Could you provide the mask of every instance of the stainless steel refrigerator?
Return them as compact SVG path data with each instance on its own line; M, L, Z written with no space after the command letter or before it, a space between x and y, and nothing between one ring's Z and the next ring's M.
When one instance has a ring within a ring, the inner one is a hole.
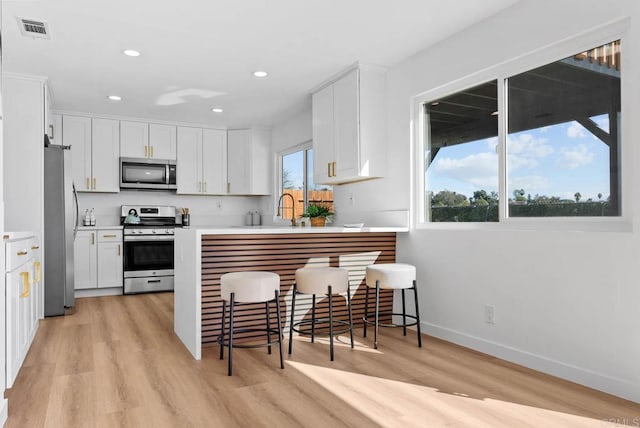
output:
M45 316L63 315L70 312L74 305L74 241L78 225L78 203L77 196L71 175L71 146L49 145L44 148L44 277L45 281L44 296L44 312Z

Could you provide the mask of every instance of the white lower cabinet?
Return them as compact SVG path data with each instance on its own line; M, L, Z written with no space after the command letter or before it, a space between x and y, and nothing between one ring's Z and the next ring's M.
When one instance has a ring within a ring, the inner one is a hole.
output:
M74 243L74 274L76 290L123 287L122 230L102 229L95 230L79 230Z
M7 388L12 386L29 349L38 327L39 309L39 289L40 273L39 262L36 258L38 252L36 240L32 237L6 241L6 291L4 296L6 311L6 327L0 331L5 334L6 352L6 370L4 374Z

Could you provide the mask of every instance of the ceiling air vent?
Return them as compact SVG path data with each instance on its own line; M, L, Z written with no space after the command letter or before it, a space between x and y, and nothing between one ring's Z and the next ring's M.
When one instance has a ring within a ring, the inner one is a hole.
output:
M21 18L18 18L18 22L23 36L33 38L37 38L50 39L49 31L47 23L43 21L38 21Z

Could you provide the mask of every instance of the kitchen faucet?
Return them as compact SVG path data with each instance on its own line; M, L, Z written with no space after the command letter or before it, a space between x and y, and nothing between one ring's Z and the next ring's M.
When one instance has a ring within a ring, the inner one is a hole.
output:
M280 197L278 201L277 214L277 216L281 216L281 212L280 210L282 202L282 200L284 196L289 196L292 200L292 205L291 209L292 211L291 226L293 227L297 226L297 225L295 217L295 199L293 195L289 193L283 193ZM283 208L284 210L284 205Z

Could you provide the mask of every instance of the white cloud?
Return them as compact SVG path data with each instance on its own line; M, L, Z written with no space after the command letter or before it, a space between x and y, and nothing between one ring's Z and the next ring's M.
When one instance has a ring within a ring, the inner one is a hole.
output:
M548 139L544 138L537 138L530 134L518 134L513 136L508 136L508 153L511 155L518 155L529 158L542 158L554 153L554 148L548 144Z
M527 194L531 194L532 198L536 194L545 194L549 187L549 183L546 177L538 175L530 175L528 176L523 176L513 177L509 179L508 188L509 186L509 196L512 197L514 189L524 189Z
M575 121L574 121L568 126L566 134L569 138L583 138L587 136L587 133L585 128L577 122Z
M483 152L466 156L462 158L456 158L446 157L437 159L431 166L431 172L436 174L441 178L446 178L458 180L462 182L470 184L477 188L490 188L492 189L497 187L498 158L496 153L488 152Z
M574 169L591 164L594 159L594 153L589 150L585 144L580 144L570 149L563 149L560 157L557 162L557 166L568 169Z

